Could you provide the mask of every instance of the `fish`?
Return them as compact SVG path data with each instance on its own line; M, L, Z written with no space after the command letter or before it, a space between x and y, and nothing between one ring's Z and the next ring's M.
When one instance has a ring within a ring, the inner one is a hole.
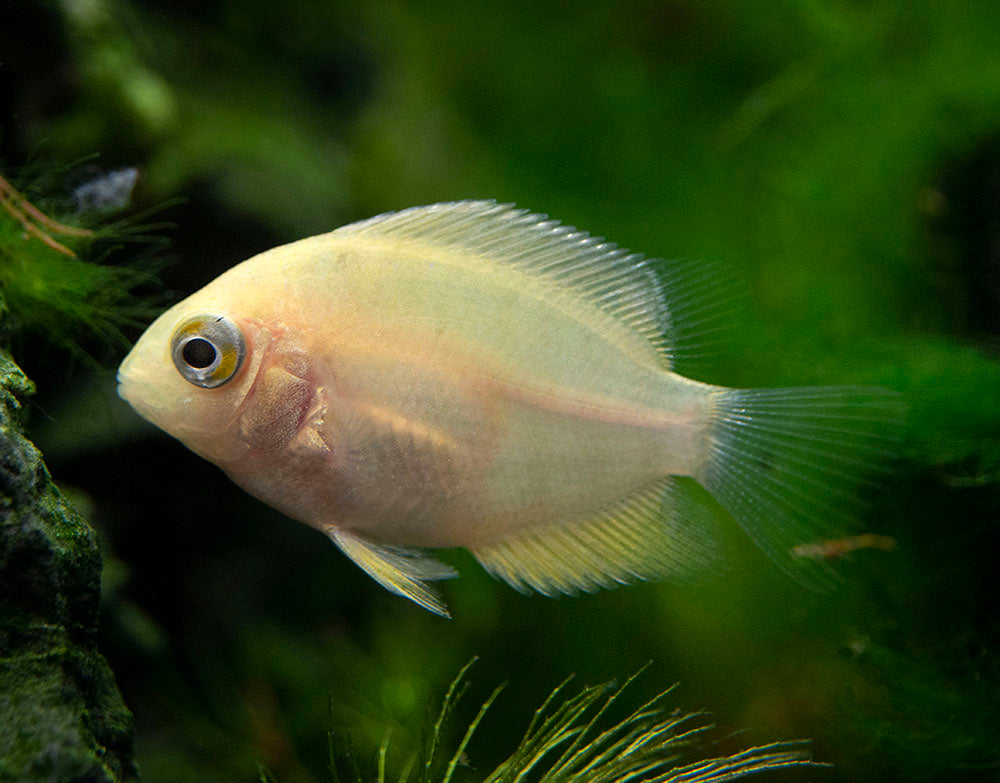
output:
M719 569L725 525L732 519L783 570L812 587L828 578L795 553L807 541L830 538L871 469L885 458L885 429L898 415L894 392L863 386L737 389L700 382L680 373L714 323L718 273L712 265L654 260L512 204L473 200L434 204L387 213L269 250L238 264L160 315L140 337L118 369L118 394L145 418L224 471L237 485L283 514L321 531L380 585L441 616L450 616L434 581L457 576L432 550L465 547L489 573L517 589L554 596L649 580L692 581Z

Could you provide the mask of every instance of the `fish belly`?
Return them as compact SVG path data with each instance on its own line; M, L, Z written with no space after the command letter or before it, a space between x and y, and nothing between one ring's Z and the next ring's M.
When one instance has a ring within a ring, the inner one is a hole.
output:
M422 546L479 546L522 532L586 520L667 473L689 473L702 415L698 407L684 402L675 410L648 410L625 402L538 384L515 383L454 360L443 362L407 346L407 350L356 360L339 381L345 393L334 405L328 436L340 485L349 499L336 522L386 543ZM666 405L672 375L661 371L647 378L658 383Z

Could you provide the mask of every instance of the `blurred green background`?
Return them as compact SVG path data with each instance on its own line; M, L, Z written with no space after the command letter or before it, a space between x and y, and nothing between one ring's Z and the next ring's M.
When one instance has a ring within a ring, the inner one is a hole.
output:
M837 766L812 777L830 780L1000 780L1000 631L994 575L1000 568L1000 20L995 2L628 0L616 2L310 2L306 0L23 0L5 5L0 26L0 167L20 184L48 170L46 196L69 203L73 186L98 171L137 166L140 178L130 212L159 207L169 245L159 253L159 302L175 301L255 252L390 209L459 198L496 198L549 214L652 256L704 258L736 269L747 294L731 343L697 377L733 386L872 383L900 390L908 402L907 427L884 487L870 499L866 527L897 540L892 552L859 552L843 562L844 587L829 596L805 592L739 539L730 570L698 586L642 585L567 600L522 596L489 578L464 552L444 554L463 574L443 588L455 619L445 621L381 590L319 535L246 497L215 468L139 420L113 393L121 347L89 346L99 369L33 335L18 337L14 356L39 385L30 427L57 481L69 490L102 535L106 561L102 645L136 719L140 768L149 781L250 781L259 758L285 783L326 780L326 730L332 726L367 754L390 726L404 748L459 667L477 653L469 711L501 680L510 682L469 751L473 765L484 771L510 751L544 693L572 671L585 683L626 676L652 660L636 688L649 695L678 680L677 705L713 712L721 752L780 739L813 738L815 757Z

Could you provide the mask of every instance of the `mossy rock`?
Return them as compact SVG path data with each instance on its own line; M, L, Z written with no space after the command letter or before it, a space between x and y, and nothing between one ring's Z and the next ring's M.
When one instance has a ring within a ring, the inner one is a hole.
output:
M96 647L101 561L95 532L54 486L38 450L25 437L19 420L22 401L34 387L5 352L0 351L0 782L97 783L135 779L132 717L124 704L108 664Z

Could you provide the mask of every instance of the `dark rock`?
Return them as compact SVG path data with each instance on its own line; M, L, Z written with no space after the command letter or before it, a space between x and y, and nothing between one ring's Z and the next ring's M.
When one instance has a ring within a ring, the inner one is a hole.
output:
M0 350L0 783L101 783L135 779L132 717L124 704L108 664L96 647L101 561L95 532L56 489L37 449L24 436L20 423L21 400L33 391L33 386L7 354Z

